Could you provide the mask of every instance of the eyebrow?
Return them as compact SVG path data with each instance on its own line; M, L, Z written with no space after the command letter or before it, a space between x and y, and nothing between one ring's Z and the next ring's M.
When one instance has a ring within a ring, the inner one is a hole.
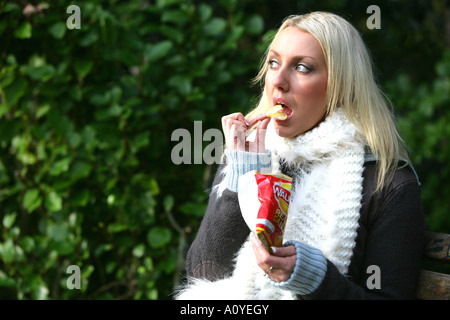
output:
M300 56L295 56L291 59L297 61L305 60L303 59L307 58L312 59L312 60L316 60L316 58L311 56L306 56L298 55ZM275 50L271 49L269 52L269 54L272 53L278 56L280 56L280 54Z

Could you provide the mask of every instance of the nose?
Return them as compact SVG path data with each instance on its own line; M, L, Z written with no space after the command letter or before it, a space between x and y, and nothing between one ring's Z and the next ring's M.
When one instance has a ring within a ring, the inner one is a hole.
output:
M287 70L283 68L279 68L278 70L273 70L272 72L272 76L271 83L274 88L279 90L280 91L285 92L289 91L289 83L288 70Z

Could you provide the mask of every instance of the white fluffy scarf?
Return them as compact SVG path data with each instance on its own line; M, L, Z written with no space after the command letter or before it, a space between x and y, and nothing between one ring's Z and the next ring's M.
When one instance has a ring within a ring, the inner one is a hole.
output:
M286 139L278 136L271 121L266 136L266 147L272 153L272 173L280 173L280 163L285 162L294 178L294 184L286 227L284 240L298 240L320 249L326 258L332 262L342 274L346 274L351 260L357 232L362 193L362 177L364 161L364 140L354 125L350 123L341 110L337 109L318 126L312 130L293 139ZM196 280L178 294L177 299L294 299L295 295L291 292L274 287L268 283L262 270L257 266L252 248L248 239L237 254L235 269L232 275L228 278L216 281Z

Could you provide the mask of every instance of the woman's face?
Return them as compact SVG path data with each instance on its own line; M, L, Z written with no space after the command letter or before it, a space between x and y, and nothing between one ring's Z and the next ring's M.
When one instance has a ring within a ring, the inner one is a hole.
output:
M283 112L289 116L286 120L275 120L275 128L281 137L293 138L311 129L324 119L326 111L326 96L328 75L325 61L321 47L317 40L310 34L292 26L283 30L273 42L268 56L269 66L265 80L265 87L270 105L283 104Z

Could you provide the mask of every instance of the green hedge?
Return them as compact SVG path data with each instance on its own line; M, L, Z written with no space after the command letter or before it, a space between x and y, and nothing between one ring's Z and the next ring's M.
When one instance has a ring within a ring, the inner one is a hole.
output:
M204 190L207 183L200 178L212 170L204 165L176 166L171 161L171 134L177 127L192 130L194 122L201 119L203 131L211 127L220 128L220 115L236 110L248 109L250 99L249 81L259 64L261 35L264 26L261 16L239 14L237 1L220 1L214 5L192 1L124 1L77 1L81 12L81 29L67 29L66 20L72 15L65 12L69 4L65 1L55 1L27 16L14 0L0 4L1 64L0 87L0 213L2 232L0 239L0 298L39 299L146 299L167 298L182 272L185 248L192 235L190 226L196 226L204 211L207 196ZM68 290L67 280L71 274L66 272L69 265L79 265L81 273L81 289Z

